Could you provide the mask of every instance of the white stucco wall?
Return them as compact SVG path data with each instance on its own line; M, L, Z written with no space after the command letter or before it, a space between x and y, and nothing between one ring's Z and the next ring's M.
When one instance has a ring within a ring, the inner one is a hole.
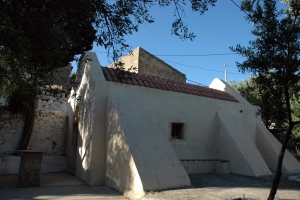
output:
M182 93L178 93L124 84L116 84L111 82L107 82L108 94L113 97L122 98L147 100L153 105L153 109L157 116L166 138L169 138L170 132L170 123L175 122L181 122L186 124L186 135L184 140L170 140L171 143L179 158L180 159L217 159L216 148L214 148L216 143L217 124L216 113L221 110L224 112L239 114L242 119L254 113L251 109L251 107L238 103L191 95L187 95ZM239 110L243 110L242 114Z
M96 54L90 52L89 57L90 61L79 66L78 71L82 73L78 77L82 77L80 85L76 90L78 95L79 95L83 98L79 103L79 117L77 143L76 164L76 176L88 183L90 185L104 185L104 172L105 167L104 163L105 149L105 116L106 104L106 82L102 73L102 70L98 60Z
M216 142L216 147L218 151L217 155L219 159L224 160L230 160L231 171L236 174L248 175L249 176L263 176L272 174L267 165L256 146L247 133L247 127L243 126L242 118L240 118L240 114L236 114L217 112L218 126L218 136Z
M156 127L160 127L160 136L169 141L179 160L209 160L218 161L219 159L228 160L219 171L230 172L247 175L258 176L269 174L268 167L260 154L258 146L256 124L260 123L260 118L256 116L257 107L250 104L220 80L215 80L211 87L226 91L238 99L239 103L192 95L125 84L119 84L112 82L106 81L103 75L101 67L95 54L91 53L87 53L92 60L83 65L79 70L82 74L81 84L77 91L84 99L79 103L80 112L79 116L76 165L76 176L87 182L90 185L102 185L106 184L105 179L106 174L111 167L115 164L125 165L118 160L112 160L111 166L105 164L109 151L105 152L107 138L105 136L107 119L105 117L108 98L115 99L124 99L124 102L150 102L152 111L156 117ZM137 180L142 178L141 172L147 168L143 166L135 164L135 156L130 149L130 142L135 141L126 136L125 132L120 136L123 148L121 148L117 151L129 150L131 155L127 155L126 165L120 170L129 170L131 174L134 170L128 167L133 160L139 176ZM185 135L183 140L170 140L171 128L171 122L179 123L184 123ZM148 128L142 124L147 122L152 123L151 117L147 116L147 111L140 110L139 112L143 113L143 123L138 123L133 126L140 127L133 130L138 131L140 136L148 132L142 130ZM217 113L224 113L228 116L235 116L238 126L233 119L230 122L218 119ZM135 118L125 114L122 118L121 126L129 126ZM221 146L228 147L231 145L235 146L235 151L230 151L218 148ZM127 104L120 105L120 110L124 110L128 109ZM112 138L118 136L111 132L107 135ZM135 115L134 106L131 106L132 115ZM151 140L151 144L155 147L155 142ZM221 133L226 131L227 137ZM255 162L257 157L259 157L259 162ZM118 186L121 191L124 186ZM220 166L215 166L214 169L220 168ZM229 151L232 155L227 157ZM221 140L225 136L227 140ZM140 145L138 141L135 145ZM234 160L236 156L239 160ZM252 156L250 152L254 152Z
M278 157L282 144L263 126L264 125L260 123L256 125L257 133L257 146L269 167L274 170L278 169L277 168ZM285 153L282 166L282 169L288 171L300 170L300 165L299 163L291 153L287 150L286 149Z
M264 160L270 169L276 170L277 166L278 158L280 150L282 145L265 127L262 123L260 118L257 114L259 107L252 105L225 82L219 79L214 79L212 83L211 83L209 87L223 91L224 91L230 94L240 101L241 104L248 105L247 107L252 109L252 114L245 117L243 121L244 126L247 131L245 133L251 138L253 142L256 146ZM282 166L283 170L291 171L296 170L300 170L300 164L290 152L286 149Z
M136 196L140 197L141 192L145 191L156 190L179 187L190 186L190 182L187 174L167 138L165 137L154 112L153 111L151 103L147 101L131 100L120 98L109 98L107 109L107 126L106 124L107 135L106 184L122 192L129 197Z

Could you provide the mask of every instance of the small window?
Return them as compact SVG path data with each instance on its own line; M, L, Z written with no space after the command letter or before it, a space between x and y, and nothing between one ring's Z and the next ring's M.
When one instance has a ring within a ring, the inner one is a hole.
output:
M184 139L184 124L182 123L172 123L171 132L171 139Z

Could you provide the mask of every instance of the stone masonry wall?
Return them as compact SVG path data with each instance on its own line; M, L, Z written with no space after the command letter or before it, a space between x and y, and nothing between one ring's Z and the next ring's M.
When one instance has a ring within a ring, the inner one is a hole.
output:
M186 79L185 74L182 73L172 67L158 58L141 48L139 48L139 58L138 69L138 73L150 75L154 76L158 76L164 78L181 82L186 82Z
M24 125L23 119L22 119L21 115L13 114L8 111L4 110L1 117L0 118L0 155L10 155L16 152L22 137L22 132Z
M138 68L139 64L138 66L139 54L139 49L141 48L137 48L135 49L130 53L122 57L117 61L119 61L125 64L123 65L125 66L123 66L126 71L135 72L139 71L138 70ZM114 63L113 63L109 65L108 68L114 68ZM136 70L133 70L133 68L136 68ZM129 70L130 69L132 70Z
M125 70L128 70L132 67L136 67L136 70L130 70L132 72L137 72L137 73L149 75L156 76L164 78L181 82L186 82L186 77L185 75L166 63L140 47L138 47L128 54L119 59L122 63L123 61ZM114 68L114 64L112 64L107 67L110 68Z
M54 96L48 95L44 96L44 95L39 97L39 99L37 103L37 110L40 111L61 111L67 113L67 103L68 99L66 98L64 93L61 93L61 94Z
M47 111L49 112L41 111L37 111L36 116L35 123L32 135L31 136L29 144L27 149L30 150L42 151L46 153L43 155L54 155L59 156L64 154L65 138L67 130L67 113L60 111Z
M45 155L51 155L60 156L64 154L65 137L67 130L67 98L64 97L64 93L60 95L55 97L49 95L39 97L38 104L36 114L35 122L32 135L29 143L28 150L36 150L45 152ZM0 155L10 155L15 154L17 150L19 145L22 138L22 133L24 126L24 122L21 115L13 114L8 111L2 110L0 118Z

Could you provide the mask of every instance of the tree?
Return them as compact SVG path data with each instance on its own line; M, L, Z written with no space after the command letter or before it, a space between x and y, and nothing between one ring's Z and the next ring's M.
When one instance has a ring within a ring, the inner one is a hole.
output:
M94 25L97 30L97 37L96 41L97 45L103 46L107 49L110 56L115 61L122 56L122 51L129 50L129 46L124 38L124 37L138 31L139 25L145 23L150 23L154 22L154 18L149 15L149 9L154 6L166 7L167 6L174 5L174 17L175 19L171 26L171 33L183 40L187 39L192 40L195 38L195 34L189 31L187 25L183 22L184 11L183 6L185 6L187 2L186 0L143 0L139 1L125 0L105 1L91 0L92 3L96 10L95 21ZM188 0L193 11L201 13L200 15L207 11L209 6L214 6L217 0Z
M282 168L282 163L285 151L295 126L300 123L297 119L293 119L290 100L291 96L289 91L293 90L296 93L300 92L298 84L300 80L299 72L300 64L300 23L299 19L300 11L300 2L296 0L289 0L289 9L286 11L278 10L276 6L276 0L271 0L257 1L253 7L250 0L243 0L241 9L247 13L246 19L253 24L252 34L256 36L256 40L250 42L248 47L243 47L238 44L235 48L231 47L233 51L245 57L246 61L236 64L242 72L248 71L257 76L256 81L261 98L262 104L272 104L271 116L281 122L286 124L285 135L279 155L276 173L268 199L274 199L280 181Z
M108 52L112 52L112 57L114 61L120 57L122 51L128 50L129 46L124 37L138 31L139 25L145 23L151 23L155 20L149 15L149 9L156 4L162 7L174 4L175 8L174 15L176 20L172 25L172 33L178 36L182 39L194 39L195 35L189 31L182 19L184 12L182 7L187 2L184 0L166 0L162 1L158 0L153 1L147 0L140 1L124 0L107 1L105 0L48 0L44 1L36 0L0 0L0 89L1 95L6 97L11 110L26 113L26 119L21 148L26 149L34 123L35 103L35 98L45 78L52 70L66 65L73 60L75 55L91 49L93 42L108 49ZM191 6L193 11L199 11L201 15L207 10L210 5L214 6L215 0L190 0Z
M23 112L26 116L22 142L19 149L26 149L29 141L33 126L35 116L35 99L46 75L52 70L59 67L66 66L69 62L73 60L75 55L92 48L92 43L95 39L95 30L93 26L95 11L88 0L67 0L63 1L53 0L44 1L34 0L7 0L5 1L0 1L0 77L1 80L0 85L1 96L6 96L10 110L17 112Z

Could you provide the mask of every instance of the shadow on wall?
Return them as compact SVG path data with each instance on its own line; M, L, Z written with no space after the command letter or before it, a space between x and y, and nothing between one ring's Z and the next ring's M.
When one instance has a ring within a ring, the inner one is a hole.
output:
M126 143L126 139L122 128L115 110L111 109L107 115L107 119L109 119L107 126L107 135L106 142L107 140L106 174L106 185L112 187L121 192L128 197L137 197L141 198L144 194L143 187L141 180L130 151L129 147Z
M90 182L87 180L90 176L90 172L91 152L92 144L91 142L93 133L92 126L92 121L90 112L91 108L91 103L90 96L88 92L86 92L83 98L79 103L79 116L78 131L77 146L78 150L76 158L76 176L80 177L83 181ZM87 87L85 91L89 91Z
M85 87L80 88L78 93L82 98L78 105L79 107L78 140L77 145L78 151L76 159L76 176L85 181L91 186L104 185L104 179L105 175L104 164L105 161L104 156L105 147L104 143L104 139L105 129L102 121L104 120L105 116L101 114L102 112L99 105L103 105L97 101L98 94L95 92L94 88L96 83L95 82L92 84L81 84ZM89 82L84 77L84 81Z

